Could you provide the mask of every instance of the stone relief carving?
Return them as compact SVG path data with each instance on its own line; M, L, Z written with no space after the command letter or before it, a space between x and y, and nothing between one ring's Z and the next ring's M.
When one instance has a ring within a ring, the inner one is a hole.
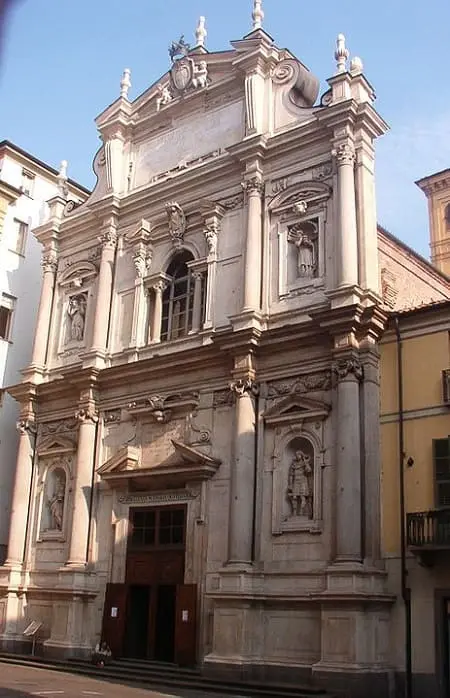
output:
M158 91L158 95L156 99L156 107L157 111L160 111L161 107L166 105L170 103L173 99L172 94L168 85L159 84L157 87Z
M288 481L286 495L291 507L291 516L296 516L305 517L311 519L313 515L313 469L314 453L307 452L312 449L312 445L305 439L299 439L302 448L298 447L289 467L288 476Z
M217 247L219 227L218 223L211 223L205 227L204 233L206 242L207 243L208 253L209 256L217 254Z
M202 59L196 64L193 59L184 54L179 58L172 57L173 62L170 74L170 78L172 87L178 94L183 94L190 89L198 89L206 87L208 83L208 69L206 60Z
M84 338L87 301L88 294L85 292L70 297L68 304L67 313L69 321L69 340L72 341L81 342Z
M310 392L330 390L332 386L332 371L323 371L321 372L311 373L307 375L301 376L293 381L276 381L268 385L267 400L272 400L292 394L305 394Z
M242 193L229 197L219 201L218 203L227 211L242 207L244 199L243 193Z
M176 202L173 201L166 204L165 208L168 219L169 231L172 241L175 247L180 247L184 240L184 236L186 228L186 217L180 205Z

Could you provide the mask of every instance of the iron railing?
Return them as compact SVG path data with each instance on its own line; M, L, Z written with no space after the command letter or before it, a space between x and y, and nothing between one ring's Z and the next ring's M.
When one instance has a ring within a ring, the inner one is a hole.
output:
M407 538L408 546L415 547L439 547L441 548L450 547L450 508L441 509L407 514Z

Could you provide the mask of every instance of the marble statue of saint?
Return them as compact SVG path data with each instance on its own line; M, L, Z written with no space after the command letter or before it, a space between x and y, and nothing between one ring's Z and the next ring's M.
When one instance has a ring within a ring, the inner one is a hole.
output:
M64 508L65 490L63 478L59 477L57 478L53 496L50 498L48 503L51 517L51 530L56 530L61 531L62 529Z
M298 255L297 264L298 276L305 278L313 278L316 270L315 247L314 243L307 234L301 233L295 241Z
M86 302L86 297L83 295L78 295L70 298L67 312L70 319L70 339L76 341L80 341L83 339L85 326Z
M300 450L297 450L289 468L288 481L287 496L291 506L292 516L305 516L312 519L312 498L313 494L311 478L313 470L311 463L311 456Z

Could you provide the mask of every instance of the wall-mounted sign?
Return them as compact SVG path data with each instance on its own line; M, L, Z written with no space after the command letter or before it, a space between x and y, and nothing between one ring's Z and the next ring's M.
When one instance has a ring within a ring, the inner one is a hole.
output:
M182 622L188 622L189 619L189 615L188 610L182 610Z
M117 618L118 616L118 608L116 607L111 607L111 617L113 618Z

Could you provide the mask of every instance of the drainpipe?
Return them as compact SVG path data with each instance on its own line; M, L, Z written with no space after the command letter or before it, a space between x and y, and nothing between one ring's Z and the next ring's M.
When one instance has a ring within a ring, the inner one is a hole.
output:
M401 558L401 593L405 611L405 698L412 698L412 644L411 611L411 591L407 584L406 543L405 520L405 497L404 474L404 459L405 455L404 442L404 418L403 395L403 366L402 353L403 349L398 315L394 315L394 320L397 345L398 403L399 420L398 441L399 493L400 497L400 536Z

